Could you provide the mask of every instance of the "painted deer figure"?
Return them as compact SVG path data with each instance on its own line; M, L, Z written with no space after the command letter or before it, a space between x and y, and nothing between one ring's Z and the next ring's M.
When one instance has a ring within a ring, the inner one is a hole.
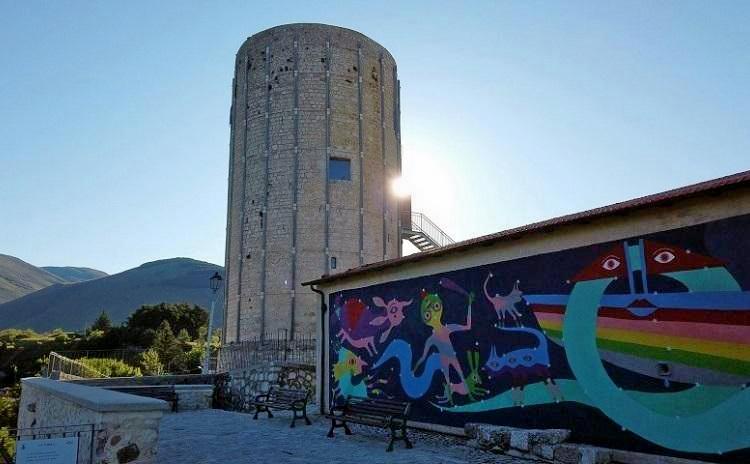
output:
M376 317L370 321L370 325L386 329L382 333L379 340L380 343L385 342L393 328L401 324L405 318L405 313L404 308L410 305L413 300L403 301L396 300L395 298L385 303L383 299L377 296L372 298L374 305L385 309L385 315Z
M386 309L385 315L378 316L360 299L350 298L342 302L339 297L335 302L339 310L342 327L337 334L340 339L346 341L352 347L366 350L369 356L374 356L377 352L375 341L378 334L380 343L385 341L393 328L402 323L405 318L404 308L413 302L412 300L404 301L393 299L386 303L379 297L374 297L373 301L376 306Z

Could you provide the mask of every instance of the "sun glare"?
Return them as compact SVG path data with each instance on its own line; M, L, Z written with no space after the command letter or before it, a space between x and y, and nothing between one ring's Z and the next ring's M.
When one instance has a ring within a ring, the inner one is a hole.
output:
M411 191L408 183L404 177L399 177L392 180L392 190L395 195L400 198L404 198L411 195Z

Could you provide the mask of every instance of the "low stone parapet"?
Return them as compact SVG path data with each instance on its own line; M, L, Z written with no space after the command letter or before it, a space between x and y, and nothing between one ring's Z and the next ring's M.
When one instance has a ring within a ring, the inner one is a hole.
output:
M205 409L210 409L212 405L214 393L214 385L194 385L174 385L178 400L178 410L181 411Z
M94 437L86 443L82 442L78 446L87 448L79 451L80 463L91 464L121 464L131 462L147 464L156 462L159 426L162 415L171 408L166 401L121 393L99 388L42 378L28 378L22 380L22 390L19 408L18 428L29 432L38 429L74 427L91 424Z

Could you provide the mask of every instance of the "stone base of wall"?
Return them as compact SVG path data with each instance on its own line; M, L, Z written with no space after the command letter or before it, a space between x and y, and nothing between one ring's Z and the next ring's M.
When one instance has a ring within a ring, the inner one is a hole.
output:
M314 366L288 363L269 362L254 365L244 369L236 369L216 376L216 384L214 402L214 407L239 411L248 411L252 409L250 402L259 394L267 393L272 386L307 390L311 392L310 400L314 403L316 398L315 391L316 383Z
M466 436L470 439L467 445L488 451L532 460L560 464L707 464L700 461L691 460L666 456L648 454L565 442L570 436L571 431L562 429L521 429L509 427L475 423L467 423L465 427Z

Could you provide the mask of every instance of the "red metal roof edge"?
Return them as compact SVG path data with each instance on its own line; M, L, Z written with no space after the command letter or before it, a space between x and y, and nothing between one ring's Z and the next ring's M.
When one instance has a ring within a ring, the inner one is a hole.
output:
M625 201L576 213L565 215L486 235L458 242L432 250L373 263L350 269L341 273L324 275L317 279L301 283L305 286L327 283L348 278L365 273L454 253L475 245L488 246L499 241L512 239L525 233L541 231L547 228L583 222L607 216L685 199L698 195L740 186L744 184L750 184L750 170L731 175Z

